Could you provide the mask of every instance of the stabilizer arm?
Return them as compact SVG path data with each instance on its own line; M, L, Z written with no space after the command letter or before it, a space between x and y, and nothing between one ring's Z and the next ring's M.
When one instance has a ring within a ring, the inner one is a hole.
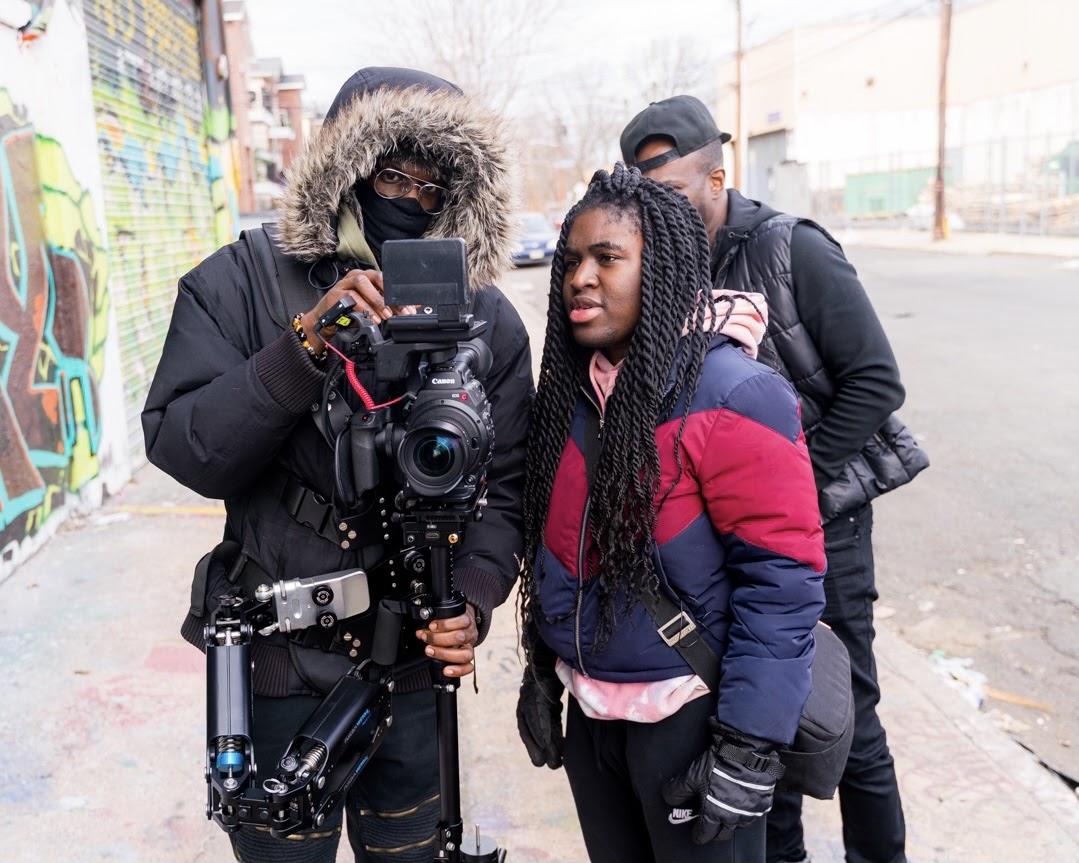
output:
M265 826L278 838L321 824L354 782L379 745L392 720L389 695L393 688L391 669L368 662L345 673L293 739L272 776L259 783L252 738L253 717L250 651L254 632L271 633L282 619L288 619L292 630L322 623L319 618L333 608L347 617L370 607L365 574L359 570L261 586L254 601L231 595L223 596L204 631L207 661L207 736L206 777L208 785L207 815L229 833L245 825Z

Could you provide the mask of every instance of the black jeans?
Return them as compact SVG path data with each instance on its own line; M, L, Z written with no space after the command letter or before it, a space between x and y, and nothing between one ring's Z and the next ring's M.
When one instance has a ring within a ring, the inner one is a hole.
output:
M672 807L662 799L661 789L666 780L681 772L712 743L708 719L715 707L714 696L703 696L688 703L672 716L658 723L587 719L574 697L569 698L564 762L591 863L764 863L764 820L737 830L729 840L696 846L691 840L692 821L680 820Z
M850 755L838 790L847 863L905 863L905 825L893 762L876 709L880 696L873 650L873 602L877 599L872 546L872 508L868 505L854 512L840 516L824 526L828 571L824 582L826 605L822 618L846 646L850 655L855 712L855 731ZM767 863L800 860L805 854L801 819L802 797L789 792L777 792L767 826Z
M435 832L439 813L439 783L435 702L433 690L392 696L393 723L381 745L347 795L344 810L349 838L357 863L429 863L437 849ZM341 835L342 815L340 808L321 827L280 840L261 827L244 827L230 835L237 860L247 863L335 863ZM273 698L255 696L253 738L260 778L271 776L287 746L310 713L319 705L321 698L301 696Z

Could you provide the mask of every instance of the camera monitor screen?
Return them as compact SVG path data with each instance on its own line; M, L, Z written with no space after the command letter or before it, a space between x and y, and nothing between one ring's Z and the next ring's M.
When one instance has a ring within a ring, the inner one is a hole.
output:
M466 246L462 238L441 239L391 240L383 243L382 256L385 302L391 306L411 305L436 307L443 306L463 306L468 301L467 282Z

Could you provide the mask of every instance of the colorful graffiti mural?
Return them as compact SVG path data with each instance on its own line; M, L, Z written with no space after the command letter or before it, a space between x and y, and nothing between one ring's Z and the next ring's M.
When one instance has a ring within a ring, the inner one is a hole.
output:
M211 196L215 215L214 222L215 243L219 246L224 245L236 238L239 228L238 190L239 186L238 147L233 131L233 117L227 105L214 108L207 106L205 122L205 135L209 156L209 177L211 185Z
M223 25L218 6L189 0L40 0L0 14L0 354L0 580L47 539L70 512L90 510L127 481L142 452L139 415L170 318L177 278L208 254L234 238L238 221L232 117L224 92L224 71L209 82ZM213 21L200 14L212 5Z
M116 306L120 348L125 367L124 396L131 452L141 453L139 414L162 348L178 277L235 235L234 208L235 186L228 181L231 118L227 109L211 111L206 97L197 10L191 0L158 0L144 3L127 0L85 0L93 99L107 220L110 261L110 288Z
M204 131L210 157L210 171L211 191L215 214L216 243L223 245L235 239L239 224L239 149L235 134L234 118L230 108L229 71L226 56L224 24L219 0L201 0L201 44L206 100Z
M80 0L48 0L31 5L28 22L15 16L0 17L0 295L0 580L47 539L71 512L87 512L131 477L126 442L114 303L110 291L103 193L92 104L86 31Z
M60 142L36 133L24 110L15 105L6 89L0 89L0 234L5 252L0 269L0 548L5 552L39 529L70 492L76 492L98 474L101 419L98 385L103 373L109 304L106 255L88 191L74 178Z
M43 36L52 17L55 0L42 0L42 2L36 3L31 6L31 17L19 30L18 41L20 45L25 45Z

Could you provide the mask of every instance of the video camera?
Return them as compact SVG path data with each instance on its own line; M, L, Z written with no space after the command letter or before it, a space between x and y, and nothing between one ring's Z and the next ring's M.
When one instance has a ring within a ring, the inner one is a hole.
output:
M337 493L345 508L362 508L382 480L381 464L391 463L406 507L483 505L482 489L495 438L489 407L479 379L489 371L493 360L486 344L478 338L487 326L468 313L465 248L463 239L387 241L383 246L384 301L391 307L414 306L417 313L396 315L379 326L354 310L354 300L348 296L320 318L319 327L336 326L339 330L330 342L341 361L328 375L318 424L335 449ZM359 383L355 370L373 369L378 383L405 387L403 396L378 405ZM331 397L344 376L363 406L354 410Z
M336 502L344 511L366 510L390 486L397 488L389 518L402 529L402 549L385 563L393 589L380 594L371 587L372 572L356 569L259 585L252 598L235 591L222 597L204 632L207 658L207 815L228 832L257 824L280 838L322 824L351 788L391 727L394 677L431 662L424 657L397 662L402 629L465 613L465 598L452 585L452 549L460 542L466 523L481 517L494 436L489 404L479 379L489 371L493 358L479 337L487 325L469 314L464 240L390 240L383 245L383 280L387 306L416 306L415 315L396 315L379 325L357 312L350 296L320 318L319 327L337 327L330 344L337 359L331 364L315 421L334 449ZM350 638L360 620L367 621L378 604L370 654L345 674L299 730L271 775L259 783L251 732L253 724L250 645L255 634L320 629L333 639ZM435 690L440 774L440 816L435 861L501 863L506 853L478 835L464 844L460 811L455 679L445 677L438 662L431 667Z

